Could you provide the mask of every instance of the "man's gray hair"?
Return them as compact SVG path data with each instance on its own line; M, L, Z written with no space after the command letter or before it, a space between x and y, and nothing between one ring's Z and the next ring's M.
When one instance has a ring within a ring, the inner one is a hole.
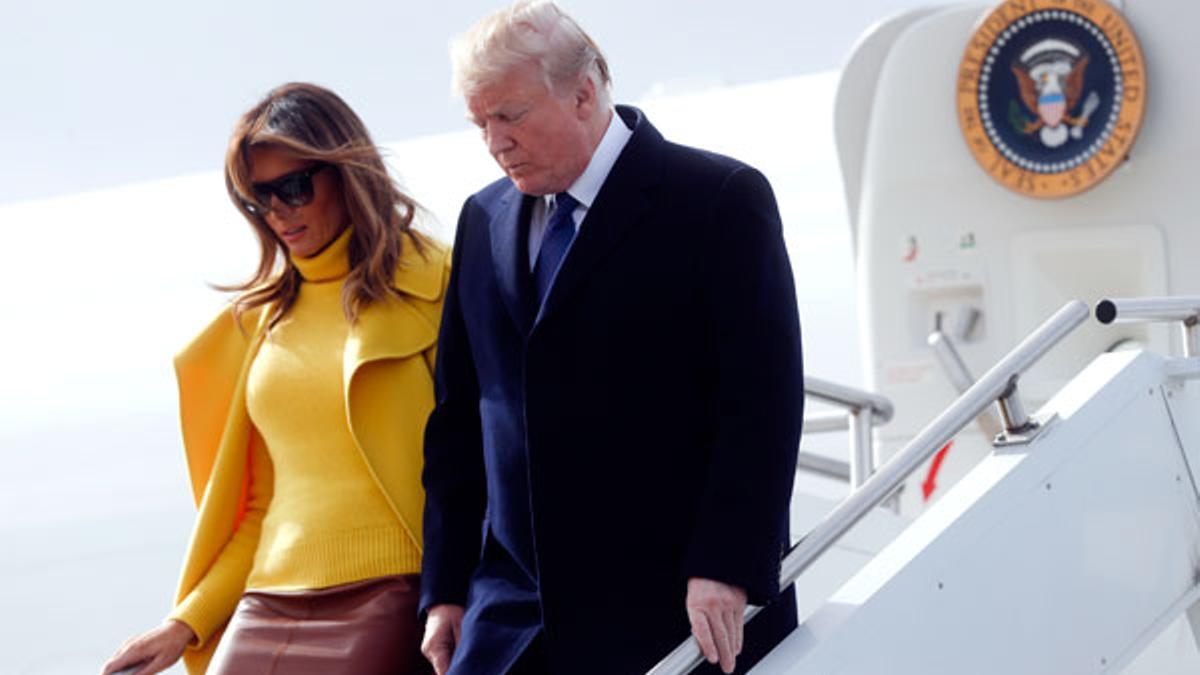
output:
M557 95L562 95L576 85L584 75L590 77L595 85L598 101L604 109L611 105L611 81L607 63L599 48L575 21L550 0L521 0L484 18L452 43L453 88L467 98L481 88L502 79L512 68L531 62L538 65L548 88Z

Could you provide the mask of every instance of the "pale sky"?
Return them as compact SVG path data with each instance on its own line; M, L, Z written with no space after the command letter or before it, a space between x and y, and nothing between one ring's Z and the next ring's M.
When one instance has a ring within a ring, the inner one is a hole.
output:
M448 41L501 3L490 0L419 2L365 0L264 2L252 0L112 0L104 3L79 0L6 0L0 4L0 203L28 200L219 168L229 131L236 117L272 86L291 80L309 80L334 88L357 110L380 143L464 128L462 105L449 94ZM865 29L878 19L919 3L915 0L855 0L839 3L787 0L661 2L653 0L564 0L562 4L600 44L613 66L616 100L638 100L659 86L671 92L781 78L838 68Z

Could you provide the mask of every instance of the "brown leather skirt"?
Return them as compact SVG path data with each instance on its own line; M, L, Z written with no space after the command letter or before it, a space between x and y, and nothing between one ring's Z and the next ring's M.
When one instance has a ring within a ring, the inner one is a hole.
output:
M341 675L425 675L433 671L420 652L422 629L418 617L419 575L404 575L378 578L312 591L286 592L249 591L244 594L230 621L208 671L209 675Z

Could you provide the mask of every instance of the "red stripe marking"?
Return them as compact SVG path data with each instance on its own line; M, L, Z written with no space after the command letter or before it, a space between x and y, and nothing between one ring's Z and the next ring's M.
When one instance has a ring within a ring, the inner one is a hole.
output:
M932 462L927 476L922 486L924 501L928 501L935 490L937 486L936 479L946 455L954 443L953 439L943 446L935 456Z

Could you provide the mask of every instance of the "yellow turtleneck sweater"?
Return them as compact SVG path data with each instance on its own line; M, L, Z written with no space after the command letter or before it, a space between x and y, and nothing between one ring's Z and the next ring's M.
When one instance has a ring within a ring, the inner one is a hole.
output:
M313 258L292 258L304 279L296 303L272 330L255 357L248 376L246 405L257 434L250 451L250 485L244 520L201 583L170 615L190 626L203 640L230 617L244 590L293 590L321 588L387 575L420 572L420 549L397 519L364 459L348 424L343 385L343 352L350 327L342 309L342 283L348 272L348 249L352 231L348 229Z

